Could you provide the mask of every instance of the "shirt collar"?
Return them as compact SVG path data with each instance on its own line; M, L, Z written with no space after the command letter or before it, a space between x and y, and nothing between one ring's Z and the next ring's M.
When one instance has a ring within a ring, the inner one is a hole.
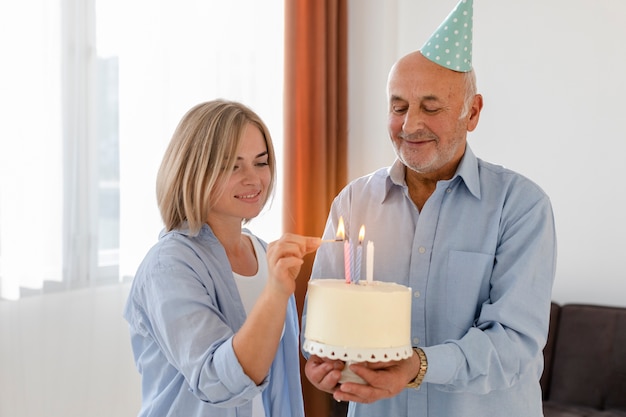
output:
M406 184L405 177L406 166L397 158L392 165L387 169L387 177L385 183L385 190L380 204L384 203L393 188L399 187L400 188L406 188Z
M217 238L209 225L206 223L203 224L197 234L192 234L187 221L186 220L180 223L182 224L179 227L169 231L162 229L159 235L159 239L169 234L175 234L182 235L189 238L199 238L204 240L217 241Z
M466 145L466 150L457 169L457 171L453 179L457 177L461 178L472 195L479 199L481 198L480 181L479 177L478 160L468 145Z
M461 178L471 194L480 200L481 194L478 167L478 160L468 145L466 145L466 149L455 174L449 182L454 181L457 177ZM388 174L384 196L382 202L384 202L392 189L396 186L403 187L407 187L405 178L406 166L397 158L388 169Z

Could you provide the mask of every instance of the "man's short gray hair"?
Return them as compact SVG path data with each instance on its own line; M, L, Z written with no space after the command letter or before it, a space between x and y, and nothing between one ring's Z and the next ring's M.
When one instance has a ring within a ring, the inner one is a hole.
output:
M476 77L473 68L470 72L463 73L464 81L464 103L460 118L461 119L467 116L473 102L473 100L477 93Z

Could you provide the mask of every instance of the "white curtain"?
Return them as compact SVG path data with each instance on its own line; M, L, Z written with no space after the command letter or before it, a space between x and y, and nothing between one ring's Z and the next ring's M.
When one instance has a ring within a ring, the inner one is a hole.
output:
M19 297L21 288L40 290L44 281L62 281L62 208L63 202L61 88L59 81L61 56L60 39L60 6L58 2L41 0L25 0L17 2L0 2L0 47L3 57L0 67L0 116L1 120L0 159L0 297L11 299Z
M197 103L219 97L240 100L255 109L270 127L280 159L282 146L283 47L283 0L241 0L236 2L185 0L138 0L130 2L119 0L24 0L0 3L0 40L4 58L0 70L0 112L2 123L0 150L0 298L16 299L28 288L40 292L45 283L61 288L92 285L98 280L98 214L94 196L98 186L95 170L98 149L94 146L94 63L96 57L117 56L119 67L119 185L120 195L119 228L119 281L132 277L145 253L156 240L162 226L155 200L155 177L162 155L176 125L185 112ZM280 234L282 222L280 208L282 170L280 166L276 204L249 226L264 239L272 240Z

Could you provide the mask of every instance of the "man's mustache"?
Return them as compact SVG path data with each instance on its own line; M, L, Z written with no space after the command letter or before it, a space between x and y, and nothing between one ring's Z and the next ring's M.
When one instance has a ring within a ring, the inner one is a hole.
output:
M415 132L409 134L403 133L398 134L398 137L403 140L415 142L419 141L430 140L438 140L437 136L431 132L425 131L421 131Z

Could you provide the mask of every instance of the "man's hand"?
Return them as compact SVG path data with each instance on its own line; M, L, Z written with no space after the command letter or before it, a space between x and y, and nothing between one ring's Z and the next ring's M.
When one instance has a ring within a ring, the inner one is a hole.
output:
M332 394L339 386L338 382L341 377L341 372L345 366L343 361L336 360L332 360L311 355L305 366L305 374L311 383L318 389Z
M416 376L419 369L419 358L414 354L409 358L400 361L380 362L371 363L365 362L350 365L350 369L356 374L366 381L368 385L348 382L342 384L332 391L334 399L338 401L350 401L364 403L371 403L382 399L394 397L401 392L412 379ZM333 382L330 379L328 383Z

